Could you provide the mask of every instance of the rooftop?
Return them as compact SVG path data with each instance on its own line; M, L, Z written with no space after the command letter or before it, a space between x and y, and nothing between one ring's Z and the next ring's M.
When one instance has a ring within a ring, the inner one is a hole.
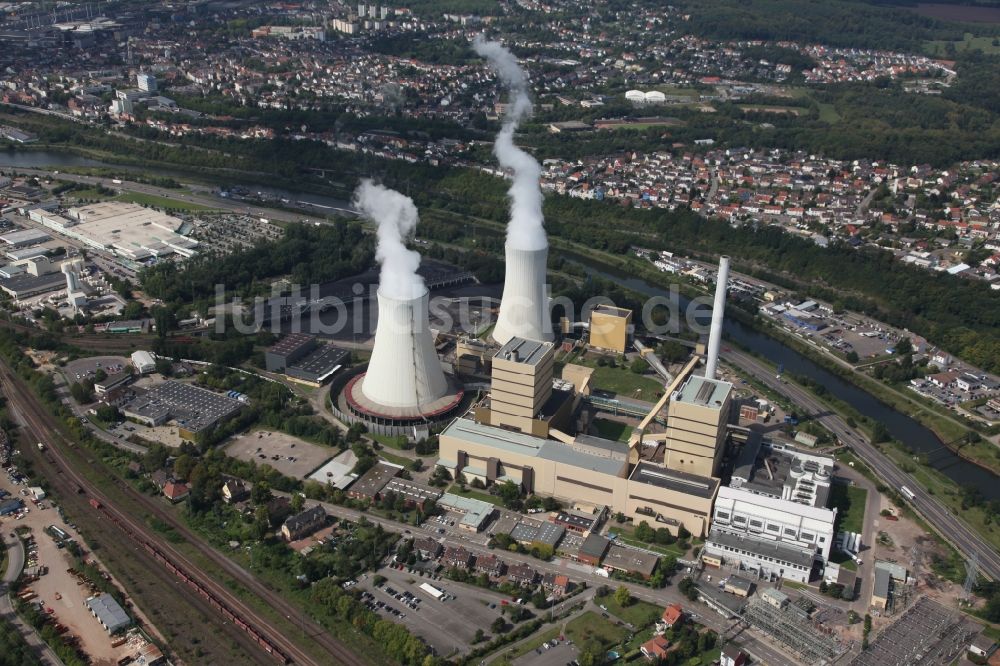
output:
M612 543L603 561L604 565L612 568L629 572L639 573L647 577L652 575L658 562L658 556L652 553L622 546Z
M320 345L317 349L298 360L292 365L286 368L286 374L297 377L320 380L325 379L327 375L339 368L346 362L349 352L332 345Z
M814 553L809 550L794 547L784 543L761 539L748 535L742 535L734 534L713 528L710 532L708 540L716 544L745 551L759 557L772 557L780 561L798 565L804 567L811 567L814 560Z
M358 495L373 499L388 483L393 478L402 470L402 467L382 461L380 461L361 476L350 488L351 495Z
M618 476L626 464L624 456L627 452L627 445L609 440L601 440L608 443L606 451L594 447L593 451L588 451L586 447L574 446L533 436L528 434L479 423L469 419L460 418L452 422L441 434L458 438L474 443L519 455L541 458L573 466ZM622 456L609 456L612 451L620 452Z
M674 401L710 408L720 409L732 390L733 385L728 382L706 378L702 376L694 375L689 378L674 395Z
M505 360L531 365L535 365L544 359L547 353L553 349L553 343L514 337L501 347L499 351L494 355L494 359Z
M271 353L283 356L287 355L297 350L303 346L309 344L315 340L314 336L303 333L289 333L283 337L268 350Z
M614 306L604 304L600 304L593 308L592 313L619 317L624 318L629 318L633 315L630 309L614 307Z
M704 477L689 473L671 469L646 462L639 462L629 480L659 487L682 493L694 495L701 498L712 498L718 489L719 479Z
M444 493L438 501L438 505L448 509L457 511L465 514L461 522L465 525L477 528L495 511L495 505L471 498L464 497L450 493Z
M98 618L105 627L112 633L132 623L125 611L111 595L103 594L99 596L90 597L85 600L85 604Z

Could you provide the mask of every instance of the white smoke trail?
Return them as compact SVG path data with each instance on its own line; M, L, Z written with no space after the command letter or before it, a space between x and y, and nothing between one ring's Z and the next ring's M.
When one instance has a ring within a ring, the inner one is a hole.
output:
M423 278L416 273L421 259L419 253L406 247L404 241L413 234L418 220L418 211L412 199L396 191L374 183L365 178L354 192L353 201L354 207L377 224L377 239L376 258L381 265L379 290L387 296L400 299L410 299L422 295L426 290Z
M498 42L486 41L478 35L473 44L476 53L485 58L510 90L510 104L501 130L497 135L494 145L494 152L501 166L512 170L514 175L512 184L508 191L511 202L511 214L507 229L507 243L512 247L525 250L537 250L548 246L543 224L542 195L539 183L541 176L541 167L535 158L516 146L513 141L514 134L522 120L531 114L533 109L529 94L528 80L513 54Z

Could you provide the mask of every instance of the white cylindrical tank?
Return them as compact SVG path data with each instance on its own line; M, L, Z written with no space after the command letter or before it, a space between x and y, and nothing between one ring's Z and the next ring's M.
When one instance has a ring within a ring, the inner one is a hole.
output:
M492 336L501 346L515 336L541 341L550 341L553 337L546 293L546 267L548 247L532 250L513 248L508 241L505 250L505 281L498 319Z
M75 261L71 261L65 262L61 265L61 270L64 274L66 278L67 292L70 293L80 291L79 280L77 273L76 273L78 266Z
M730 258L723 255L720 260L712 314L705 372L705 378L715 379L721 345L727 286L729 274Z
M382 406L398 408L416 408L440 399L447 393L448 387L442 367L434 348L429 326L428 311L429 297L426 289L418 296L408 299L403 299L386 296L380 288L378 295L378 319L372 355L361 388L366 398Z

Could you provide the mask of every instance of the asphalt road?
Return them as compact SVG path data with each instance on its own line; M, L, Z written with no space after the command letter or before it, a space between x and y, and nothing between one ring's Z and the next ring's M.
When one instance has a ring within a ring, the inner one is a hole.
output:
M741 351L731 349L721 354L725 360L750 374L773 390L783 395L812 414L814 419L836 435L841 443L851 447L888 486L898 489L905 486L916 495L910 503L920 515L967 557L974 553L978 554L981 573L994 580L1000 580L1000 553L930 494L908 474L899 469L891 460L855 429L848 426L843 418L835 414L808 391L786 380L779 380L773 370L757 359Z

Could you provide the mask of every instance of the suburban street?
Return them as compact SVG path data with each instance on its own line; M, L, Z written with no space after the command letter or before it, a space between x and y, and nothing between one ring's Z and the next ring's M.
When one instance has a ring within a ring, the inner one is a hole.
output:
M874 471L888 486L898 489L906 485L916 496L911 503L918 513L967 557L974 552L978 554L980 572L994 580L1000 579L1000 554L989 544L975 533L952 512L930 494L854 428L849 427L843 418L835 414L808 391L786 380L777 379L774 370L749 354L733 349L722 353L723 358L808 411L816 421L831 431L843 445L850 446Z

